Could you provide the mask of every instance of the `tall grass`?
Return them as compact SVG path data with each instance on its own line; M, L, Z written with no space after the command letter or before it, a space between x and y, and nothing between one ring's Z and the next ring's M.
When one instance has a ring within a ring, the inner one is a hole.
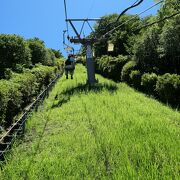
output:
M179 164L180 160L180 132L179 128L180 122L180 113L173 110L152 99L148 98L144 95L133 90L123 83L117 84L98 76L100 83L92 87L85 85L86 79L85 69L81 66L77 66L74 80L67 80L63 77L57 84L49 97L28 122L28 126L24 142L17 143L9 155L5 164L3 162L0 174L0 179L44 179L127 179L179 179L180 168Z

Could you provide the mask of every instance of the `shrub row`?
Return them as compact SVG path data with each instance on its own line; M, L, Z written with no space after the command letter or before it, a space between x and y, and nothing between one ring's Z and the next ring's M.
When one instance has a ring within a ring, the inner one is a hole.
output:
M26 69L24 73L19 74L17 73L13 73L13 76L8 80L0 80L0 121L1 127L7 127L12 124L14 117L20 113L22 109L30 103L37 94L55 78L57 72L62 74L62 72L58 70L57 65L56 67L52 67L44 66L39 64L35 66L32 70Z
M128 58L129 57L120 55L116 57L113 57L105 55L100 58L97 58L95 62L96 64L96 72L101 74L106 77L112 79L116 81L119 81L120 79L121 74L121 70L123 67L128 61Z
M105 56L101 56L103 57L96 59L96 71L104 76L112 79L116 81L120 81L128 83L131 86L148 94L153 95L158 98L163 102L167 102L173 105L179 105L180 103L180 75L176 74L171 74L167 73L163 75L157 75L154 73L146 73L139 71L139 69L138 64L134 61L128 61L128 57L118 56L117 58Z

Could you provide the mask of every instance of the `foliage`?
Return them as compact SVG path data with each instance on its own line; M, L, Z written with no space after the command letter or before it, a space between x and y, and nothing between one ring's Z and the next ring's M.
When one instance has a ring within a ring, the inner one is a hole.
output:
M148 16L142 19L131 15L123 15L117 24L113 23L117 19L117 14L111 14L102 17L102 20L95 25L95 32L90 35L96 37L101 37L118 25L118 28L109 34L94 46L96 57L97 55L96 64L96 71L104 76L117 81L121 71L121 80L139 89L143 88L144 92L158 96L161 100L169 102L173 104L173 102L177 104L176 98L173 95L179 96L175 92L172 96L168 95L169 90L164 90L168 87L162 79L163 88L158 86L158 95L155 90L155 86L159 75L162 75L166 73L171 73L170 77L177 79L173 74L177 74L180 75L180 27L180 15L177 15L167 20L157 23L152 26L146 26L147 25L160 20L167 16L169 16L178 12L180 7L178 0L166 0L162 3L161 7L156 16ZM122 68L118 66L118 62L116 58L119 55L128 55L130 60L131 58L136 62L129 62ZM114 44L114 52L107 52L107 47L108 41ZM174 83L170 84L175 88L171 91L176 91ZM140 74L144 74L141 81ZM132 17L134 21L129 21ZM164 92L161 95L160 91ZM122 23L126 21L129 23ZM145 26L146 28L140 28Z
M57 180L62 179L93 179L142 180L152 180L165 179L163 180L179 179L179 149L180 145L179 136L179 127L180 113L165 106L155 100L148 98L143 94L135 91L122 82L118 84L106 79L101 76L97 76L101 83L95 85L89 90L85 84L86 80L85 68L77 65L76 72L77 81L65 81L62 77L48 97L45 101L42 108L35 112L28 121L28 125L24 142L17 144L8 155L0 170L0 179L6 180L27 179L33 180L40 179L52 179ZM115 92L105 87L116 87Z
M158 76L154 73L145 73L144 75L143 73L141 80L141 84L143 88L143 92L144 91L149 94L155 94L156 82L157 84Z
M43 41L38 38L32 38L34 39L29 39L28 42L30 50L31 48L32 59L32 63L35 64L40 63L47 66L51 66L55 64L54 63L56 57L55 56L55 52L57 56L58 52L58 51L56 52L55 50L49 49L46 48Z
M124 82L130 83L131 82L130 78L130 74L132 70L136 70L137 68L137 63L134 61L130 61L126 63L123 67L121 73L121 80Z
M59 51L61 50L56 50L51 48L51 50L54 54L56 58L62 58L63 56L61 52Z
M180 75L175 74L171 74L167 73L162 76L159 76L158 79L156 86L156 90L159 96L162 101L174 104L179 104L180 100Z
M50 49L46 49L46 54L44 62L44 65L53 66L55 63L55 57L56 59L54 52Z
M161 35L160 36L160 41L158 51L159 49L159 55L161 59L161 68L165 74L166 71L167 72L172 73L176 73L180 74L180 35L179 37L180 31L180 15L168 22L163 26Z
M11 81L4 80L0 80L0 116L0 125L3 126L8 127L12 122L12 117L16 115L21 109L22 99L22 95L20 91L19 90L19 85Z
M46 64L46 54L47 56L46 52L47 54L45 47L44 42L37 38L32 38L34 39L29 39L28 41L29 47L31 50L32 58L31 60L33 64L40 63L44 64L45 66Z
M31 58L30 49L29 49L26 41L21 37L17 35L10 35L0 34L0 75L2 76L5 69L6 68L10 68L14 69L17 63L18 64L23 64L27 67L29 67L31 64Z
M37 91L40 91L43 87L48 85L51 81L52 80L55 78L55 73L53 73L55 69L54 67L47 67L40 64L37 64L31 71L32 74L35 75L36 79L37 79L36 81L39 85L39 90Z
M127 56L124 56L120 55L116 57L114 57L105 55L103 56L102 57L97 59L96 62L96 71L104 76L112 79L116 81L120 81L121 79L121 71L123 67L128 61L129 60Z
M22 95L22 99L23 103L22 104L22 108L26 105L31 102L34 96L38 94L37 87L38 87L37 80L36 76L34 75L29 71L30 72L27 72L19 74L15 74L14 72L13 76L14 77L10 79L10 82L18 84L19 88L19 91Z
M145 72L158 72L158 57L157 49L159 41L158 36L159 38L159 30L156 28L151 28L150 30L144 33L142 37L141 36L135 44L134 47L134 53L135 59L137 62L141 70Z
M128 55L129 54L126 48L127 45L130 37L133 36L134 36L138 33L130 31L134 28L138 26L140 26L141 23L140 18L134 15L126 15L122 16L120 20L116 23L114 23L116 20L118 16L117 14L110 14L112 15L103 16L101 21L96 24L95 25L95 32L94 32L90 35L96 37L101 37L112 29L129 20L132 18L134 18L134 20L132 21L128 21L130 22L123 25L122 25L117 29L111 33L109 34L111 35L106 36L106 38L101 41L96 43L94 47L95 51L95 56L98 57L109 54L109 55L113 56L117 56L120 54L124 55ZM114 51L108 53L107 50L108 41L109 41L114 44Z
M138 70L132 70L129 76L130 78L131 85L137 89L140 89L141 87L141 72Z
M63 71L59 71L57 67L51 67L40 65L37 64L32 70L28 70L28 69L24 70L24 73L12 73L12 76L8 79L10 80L0 80L0 111L0 125L5 127L9 127L13 121L14 117L26 106L31 102L32 102L33 98L38 95L42 89L48 85L55 77L57 72L58 73Z
M6 68L4 71L4 76L6 80L10 80L8 79L12 78L13 74L13 72L10 68Z
M78 56L76 59L76 63L80 63L81 64L86 65L86 60L85 56Z

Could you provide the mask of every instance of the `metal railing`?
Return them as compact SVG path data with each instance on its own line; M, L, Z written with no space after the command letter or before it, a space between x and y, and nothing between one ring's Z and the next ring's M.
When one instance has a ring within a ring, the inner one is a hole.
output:
M12 145L16 138L20 137L24 137L23 136L25 132L26 123L27 119L31 116L33 111L37 109L48 95L52 88L60 77L60 75L57 75L55 79L45 88L27 108L24 109L23 114L19 117L17 121L11 125L8 129L0 138L0 160L4 160L5 158L5 153L10 150Z

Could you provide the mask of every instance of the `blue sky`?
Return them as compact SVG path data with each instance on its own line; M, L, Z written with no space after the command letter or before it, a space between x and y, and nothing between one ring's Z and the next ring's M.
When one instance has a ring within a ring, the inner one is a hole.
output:
M66 27L64 19L65 19L64 11L63 0L0 0L0 15L1 19L0 24L0 33L11 34L17 34L22 36L25 38L39 37L40 39L44 40L47 47L56 49L60 49L64 56L66 53L63 49L63 43L62 45L63 37L63 31ZM68 18L85 18L89 17L93 18L100 17L112 13L119 13L134 2L136 1L134 0L75 0L67 0ZM137 7L127 13L135 14L140 12L152 5L153 5L154 1L152 0L146 0L138 7ZM158 7L156 7L144 14L144 16L152 14L156 14ZM85 34L89 33L89 29L85 28ZM70 31L70 34L74 35L72 31ZM80 27L80 24L77 24L77 27ZM77 49L75 45L75 49Z

